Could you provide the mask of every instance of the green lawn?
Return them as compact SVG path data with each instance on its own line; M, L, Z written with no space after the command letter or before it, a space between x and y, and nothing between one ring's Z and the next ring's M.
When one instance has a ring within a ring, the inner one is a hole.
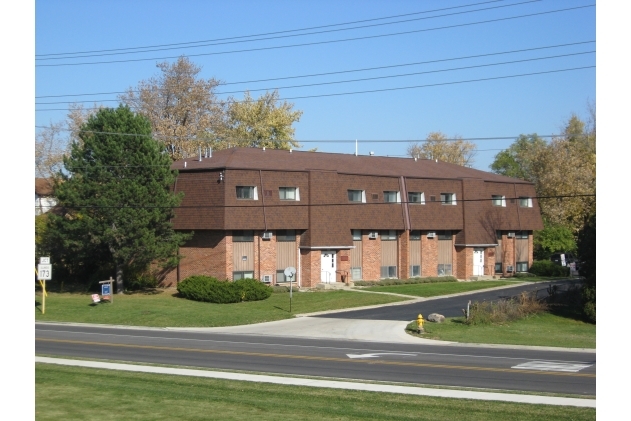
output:
M41 314L41 291L36 294L36 306L35 315L37 321L52 321L162 327L204 327L227 326L250 324L291 318L295 314L389 303L405 300L405 298L382 294L368 294L352 291L293 292L292 313L289 312L290 302L288 293L274 293L268 300L230 304L217 304L198 302L176 297L176 290L166 290L155 294L133 294L115 295L112 303L101 303L93 306L90 294L64 293L47 293L45 314Z
M596 409L467 400L303 387L155 374L124 372L61 366L37 363L35 368L36 420L130 420L245 420L269 421L286 420L456 420L485 421L596 420Z
M470 326L463 323L463 318L448 318L442 323L425 322L425 333L419 336L424 338L467 343L503 344L579 348L596 349L596 326L593 324L549 313L543 313L520 320L500 325L480 325ZM408 325L408 329L416 329L416 322Z
M423 297L431 297L478 290L514 284L517 282L511 281L501 281L496 281L455 282L407 284L401 285L379 286L366 287L368 288L361 288L368 291L381 292L388 292L407 295Z

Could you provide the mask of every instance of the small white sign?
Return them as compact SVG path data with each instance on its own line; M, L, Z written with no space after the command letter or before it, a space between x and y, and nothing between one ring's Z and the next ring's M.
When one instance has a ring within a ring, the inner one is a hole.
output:
M52 265L48 264L39 264L38 267L38 280L51 280L52 278Z
M50 257L40 257L40 262L38 263L43 264L50 264Z

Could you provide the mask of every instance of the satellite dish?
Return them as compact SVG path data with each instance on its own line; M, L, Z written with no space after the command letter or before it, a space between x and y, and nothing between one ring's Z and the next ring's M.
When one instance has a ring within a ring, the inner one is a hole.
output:
M293 267L288 267L284 270L284 274L286 277L293 278L296 272L296 269Z

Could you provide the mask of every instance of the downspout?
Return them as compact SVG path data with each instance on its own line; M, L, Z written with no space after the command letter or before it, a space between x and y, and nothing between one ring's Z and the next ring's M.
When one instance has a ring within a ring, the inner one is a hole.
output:
M403 195L402 201L404 205L402 211L403 211L404 223L405 228L408 232L411 229L409 211L409 203L407 199L408 196L407 191L405 180L402 175L400 178L400 186L402 193L402 197Z
M176 271L176 284L179 284L180 280L180 259L178 259L178 261ZM177 192L177 181L179 177L179 173L174 183L174 189L173 187L174 196ZM178 245L177 250L177 254L179 257L180 253L180 248ZM170 218L169 222L172 223L172 218Z
M514 187L514 198L517 209L518 223L519 228L520 232L522 230L520 216L520 207L518 203L516 202L518 199L516 189L516 185L517 184L513 183ZM516 245L516 241L517 237L516 235L513 239L513 275L517 273L516 270L517 252Z

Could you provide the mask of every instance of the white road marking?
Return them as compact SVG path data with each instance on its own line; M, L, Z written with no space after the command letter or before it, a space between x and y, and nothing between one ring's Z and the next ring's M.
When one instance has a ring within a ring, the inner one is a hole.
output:
M591 364L580 364L564 363L544 361L531 361L529 362L520 364L512 367L514 369L534 370L545 371L575 372L582 370L591 366Z
M352 359L367 358L373 358L381 356L394 355L412 356L416 356L418 354L410 353L369 353L365 354L347 354L348 357Z

